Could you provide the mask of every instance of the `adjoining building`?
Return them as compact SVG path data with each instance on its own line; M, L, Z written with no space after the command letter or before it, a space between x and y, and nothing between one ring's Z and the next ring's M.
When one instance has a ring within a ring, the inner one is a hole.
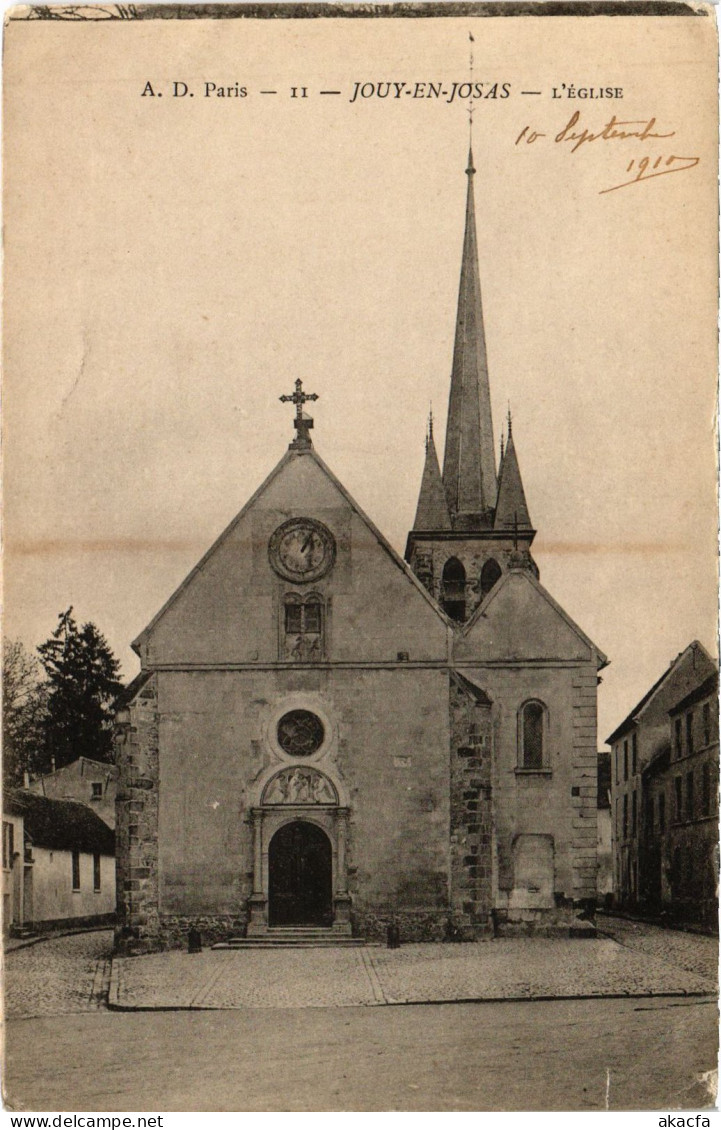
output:
M717 927L719 858L718 826L719 744L718 715L718 674L713 674L676 704L669 712L669 743L646 768L643 775L644 807L641 852L641 899L651 909L667 913L675 920Z
M88 806L111 828L115 827L115 812L117 769L113 764L98 761L81 756L71 763L32 780L25 788L33 794L58 799L73 800Z
M607 658L543 588L530 548L534 538L510 418L497 471L479 274L473 192L475 170L469 153L465 229L443 471L429 425L419 502L403 561L314 450L303 385L281 398L295 405L295 438L274 470L134 643L142 665L118 716L118 907L121 943L130 951L179 944L193 925L209 940L312 926L336 936L382 936L393 920L405 939L477 938L493 931L569 931L597 899L597 681Z
M663 913L680 920L715 925L716 919L718 868L718 669L699 641L694 641L675 660L608 739L612 749L612 793L614 844L615 899L620 907L656 915Z
M3 871L4 929L13 932L30 929L40 930L67 925L99 925L113 922L116 898L115 875L115 835L106 823L88 807L77 802L51 799L17 789L6 791L3 801Z

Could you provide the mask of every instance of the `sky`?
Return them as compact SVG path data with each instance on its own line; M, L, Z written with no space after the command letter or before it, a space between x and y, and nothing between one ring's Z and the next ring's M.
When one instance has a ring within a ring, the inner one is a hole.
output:
M464 221L468 104L447 95L469 77L469 33L473 34L473 80L510 95L476 100L473 126L479 254L496 442L510 401L542 583L610 659L599 693L599 738L605 737L674 658L694 637L716 653L715 391L716 385L715 41L708 19L475 19L10 22L6 38L6 250L4 440L5 510L5 633L33 647L47 637L67 605L105 632L129 680L139 668L129 645L282 456L292 436L292 410L277 400L299 378L320 398L313 407L315 448L401 554L415 512L430 402L442 452ZM649 123L664 138L554 141L578 110L580 128L598 132L611 117ZM680 154L690 167L620 188L648 160ZM405 82L400 97L351 99L357 83ZM622 101L567 99L570 86L623 89ZM418 84L441 84L447 97L430 97ZM173 82L184 83L194 96L173 97ZM237 85L247 96L217 97Z

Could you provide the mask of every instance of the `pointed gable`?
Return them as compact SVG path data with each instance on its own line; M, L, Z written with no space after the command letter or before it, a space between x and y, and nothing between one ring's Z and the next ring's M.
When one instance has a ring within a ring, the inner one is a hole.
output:
M695 640L673 659L669 666L637 703L620 724L606 740L607 744L611 745L633 729L637 723L652 713L662 718L665 726L665 716L669 710L676 706L681 695L685 694L708 676L713 676L717 671L717 666L699 640Z
M508 441L505 450L499 475L498 495L494 523L494 530L531 529L532 525L527 505L515 448L512 432L509 427Z
M489 662L570 660L595 662L599 668L606 665L606 657L563 610L529 570L513 569L502 577L483 602L466 626L462 635L455 638L454 659L476 659Z
M451 530L451 525L433 434L431 426L426 443L425 461L419 497L413 529L419 531Z
M134 643L145 665L274 663L280 661L279 638L285 592L314 593L327 605L328 623L329 660L396 660L400 650L422 660L446 655L447 619L436 603L312 448L290 450ZM311 518L329 530L335 545L335 562L326 575L311 583L288 583L278 576L269 562L270 537L285 521L297 517Z
M443 468L443 482L451 518L458 514L472 515L479 525L494 505L497 491L489 380L479 272L473 185L473 152L469 151L467 174L468 178L465 229Z

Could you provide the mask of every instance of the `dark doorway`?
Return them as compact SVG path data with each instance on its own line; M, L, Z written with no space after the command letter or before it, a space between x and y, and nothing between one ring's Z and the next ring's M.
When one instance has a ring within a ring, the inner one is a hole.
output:
M327 835L316 825L303 821L296 821L284 826L275 833L269 845L269 925L332 925L332 849Z

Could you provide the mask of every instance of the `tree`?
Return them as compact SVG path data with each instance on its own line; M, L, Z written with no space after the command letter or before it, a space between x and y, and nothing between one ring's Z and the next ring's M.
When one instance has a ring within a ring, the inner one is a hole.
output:
M111 762L113 758L112 734L114 706L122 685L118 678L119 665L106 640L93 623L77 626L71 607L59 615L58 625L51 638L37 648L47 679L47 712L44 720L43 755L46 771L54 764L57 769L83 756L96 760Z
M2 716L3 738L3 779L7 786L22 785L24 773L38 772L41 767L44 733L44 720L47 704L47 692L41 677L40 663L24 646L20 640L5 639L3 643L2 675L3 681Z

